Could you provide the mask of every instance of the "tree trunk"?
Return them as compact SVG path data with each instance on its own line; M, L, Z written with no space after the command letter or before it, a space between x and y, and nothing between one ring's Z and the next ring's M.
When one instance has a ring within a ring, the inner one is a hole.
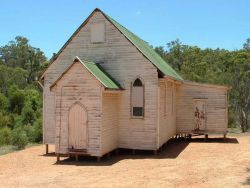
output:
M240 112L239 116L241 117L239 117L240 121L240 125L243 133L247 131L248 129L248 115L245 115L248 113L243 110L245 109L242 109L238 112Z
M243 111L240 107L239 112L239 116L240 126L243 134L245 132L244 119L243 115Z

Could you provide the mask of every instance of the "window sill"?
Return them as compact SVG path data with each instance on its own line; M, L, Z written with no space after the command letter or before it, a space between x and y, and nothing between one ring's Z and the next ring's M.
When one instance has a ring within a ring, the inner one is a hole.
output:
M131 119L144 119L144 116L132 116Z
M91 42L91 44L104 44L106 42L104 41L100 42Z

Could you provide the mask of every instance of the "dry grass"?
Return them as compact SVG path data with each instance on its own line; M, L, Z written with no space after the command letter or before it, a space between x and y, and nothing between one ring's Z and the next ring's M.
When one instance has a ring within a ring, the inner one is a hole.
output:
M11 145L7 145L5 146L0 146L0 155L5 155L5 154L13 152L18 150L17 147Z
M0 146L0 155L3 155L14 152L20 150L16 147L18 146L8 145L3 145L5 146ZM25 147L27 148L39 145L38 143L27 143L29 144Z
M52 155L44 156L45 146L36 146L20 151L0 156L0 186L5 187L235 187L250 186L250 134L237 134L231 136L227 143L219 139L209 139L206 143L201 139L196 139L191 142L181 142L169 143L164 151L157 156L152 155L152 152L136 152L136 155L131 155L130 151L123 151L121 155L113 156L109 159L105 157L99 164L93 159L82 159L78 162L65 158L57 165L56 158Z

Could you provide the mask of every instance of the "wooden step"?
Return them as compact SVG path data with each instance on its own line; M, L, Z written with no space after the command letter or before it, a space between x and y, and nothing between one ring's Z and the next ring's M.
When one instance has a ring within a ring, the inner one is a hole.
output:
M74 155L85 156L89 156L89 154L85 152L69 152L69 155Z
M87 150L85 149L81 149L69 148L68 151L69 149L69 154L80 155L88 155L87 152Z
M69 152L68 151L69 156L74 156L76 161L78 161L78 157L81 156L89 156L89 154L88 154L86 149L80 149L72 148L68 148Z
M68 148L69 151L74 151L83 152L88 150L85 149L80 149L72 148Z

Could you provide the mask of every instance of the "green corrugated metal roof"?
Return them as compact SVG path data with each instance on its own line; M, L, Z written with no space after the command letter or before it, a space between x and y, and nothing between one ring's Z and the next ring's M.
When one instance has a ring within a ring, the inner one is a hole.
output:
M159 54L150 46L144 41L137 36L121 25L112 18L109 16L105 14L106 17L123 33L138 49L142 53L161 71L164 75L172 77L178 80L183 80L183 79L171 66L167 64Z
M113 89L121 89L121 88L117 82L107 73L104 70L100 65L88 60L81 60L78 56L77 58L88 70L91 73L106 87L104 88Z

